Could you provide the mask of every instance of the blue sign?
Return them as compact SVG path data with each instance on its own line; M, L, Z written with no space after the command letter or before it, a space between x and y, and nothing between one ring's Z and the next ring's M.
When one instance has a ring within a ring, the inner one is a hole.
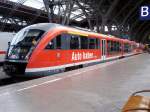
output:
M140 9L140 20L150 20L150 5L148 6L141 6Z

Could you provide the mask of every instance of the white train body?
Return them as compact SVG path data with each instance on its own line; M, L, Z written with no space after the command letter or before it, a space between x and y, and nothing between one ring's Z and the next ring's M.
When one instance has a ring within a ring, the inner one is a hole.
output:
M15 33L4 32L0 32L0 62L3 62L5 57L6 52L8 47L8 42L10 42L15 34Z

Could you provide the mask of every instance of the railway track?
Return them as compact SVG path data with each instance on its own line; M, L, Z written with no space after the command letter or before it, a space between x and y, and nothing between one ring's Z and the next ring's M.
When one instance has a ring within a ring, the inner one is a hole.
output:
M22 78L10 77L6 75L3 71L2 67L0 65L0 87L3 86L10 85L16 83L22 82L34 79L32 78L29 79L28 77L28 79L26 78Z

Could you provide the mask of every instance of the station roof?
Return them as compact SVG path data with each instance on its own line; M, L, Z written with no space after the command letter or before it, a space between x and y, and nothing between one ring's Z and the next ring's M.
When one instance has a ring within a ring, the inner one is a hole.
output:
M109 34L120 37L124 37L128 35L133 39L131 40L136 40L140 42L147 41L148 38L147 38L150 34L150 21L141 21L139 18L139 10L140 6L146 5L150 5L150 0L48 0L46 1L50 1L55 5L54 10L55 15L58 15L59 10L62 17L64 17L65 13L66 13L64 9L67 9L67 4L70 3L74 2L74 4L71 10L70 17L68 18L74 21L71 21L69 25L73 23L74 22L78 24L79 26L84 27L92 28L99 27L99 31L98 29L97 32ZM43 22L48 22L48 19L46 9L43 0L1 0L3 1L16 2L14 3L21 4L19 7L16 5L17 9L13 11L16 11L12 13L9 15L12 5L11 7L7 6L7 8L1 7L0 6L0 22L3 22L4 19L1 19L2 18L1 14L6 15L8 15L10 16L6 17L13 18L15 17L23 19L21 24L33 24ZM104 27L107 26L107 32L103 31L102 28ZM17 19L14 21L14 25L16 21L17 24ZM13 20L9 19L10 23ZM1 28L3 26L0 26L0 30ZM4 14L4 12L6 13L8 14ZM113 29L114 31L110 30Z
M8 0L10 1L18 3L26 6L42 10L46 12L45 6L43 0ZM86 18L85 15L84 15L82 10L76 5L75 5L73 10L71 12L70 18L71 20L80 21L84 20ZM67 4L63 3L63 0L54 0L54 2L56 2L61 1L61 3L62 1L60 9L62 13L62 17L65 12L63 11L66 7L66 5ZM55 13L57 16L58 12L59 8L60 7L56 6L54 11L54 15ZM88 10L87 11L88 13ZM79 15L81 16L78 16Z

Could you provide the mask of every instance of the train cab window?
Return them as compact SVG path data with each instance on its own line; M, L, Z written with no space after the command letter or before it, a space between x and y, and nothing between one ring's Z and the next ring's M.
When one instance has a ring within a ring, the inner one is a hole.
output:
M70 49L79 49L80 47L80 43L79 45L80 41L80 38L77 36L72 35L70 41Z
M14 38L11 43L11 45L20 46L28 47L35 46L42 37L42 36L44 33L44 31L36 29L34 29L24 30L26 29L22 30L16 34Z
M96 47L96 39L90 38L89 41L89 49L95 49Z
M88 38L83 36L81 36L81 49L88 49Z

